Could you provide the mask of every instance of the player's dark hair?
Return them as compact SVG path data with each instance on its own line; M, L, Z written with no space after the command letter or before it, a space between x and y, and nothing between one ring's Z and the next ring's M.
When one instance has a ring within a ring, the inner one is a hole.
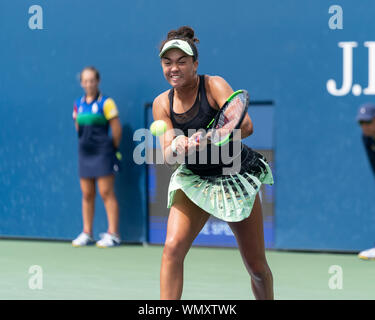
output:
M97 81L100 81L100 76L99 72L95 67L91 66L88 66L86 67L81 71L80 76L80 80L81 82L82 74L83 72L87 70L93 71L95 74L95 79L96 77Z
M188 42L192 49L194 54L193 58L193 62L194 61L198 60L198 51L195 43L199 43L199 39L195 37L195 33L193 29L191 27L187 26L182 26L176 30L172 30L168 32L167 37L161 44L159 50L160 53L162 49L165 44L166 43L171 40L176 39L184 40Z

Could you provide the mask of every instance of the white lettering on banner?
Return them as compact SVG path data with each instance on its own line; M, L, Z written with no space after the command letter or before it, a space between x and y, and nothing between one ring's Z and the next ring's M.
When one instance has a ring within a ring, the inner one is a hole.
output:
M207 223L206 223L200 232L200 234L206 235L210 235L209 225L211 224Z
M374 95L375 93L375 71L374 73L375 63L374 59L375 51L375 42L371 41L364 42L364 46L368 48L368 87L363 90L363 93L367 95Z
M207 222L206 224L201 231L200 234L207 235L213 235L218 236L222 235L227 236L234 236L232 231L226 222Z
M353 52L353 48L358 46L356 42L339 42L338 45L339 47L343 48L343 78L342 85L341 89L337 89L336 81L330 78L327 82L327 89L329 93L335 96L342 96L348 94L352 86L353 66L352 68L353 58L352 60Z
M342 84L341 88L337 88L337 82L333 79L329 79L326 84L327 92L334 96L346 96L351 90L353 95L358 96L362 93L366 95L374 95L375 93L375 42L371 41L366 41L363 46L368 48L368 87L362 90L361 85L357 84L353 84L353 48L357 48L358 44L357 42L339 42L338 46L343 49L343 69L342 76L343 74Z

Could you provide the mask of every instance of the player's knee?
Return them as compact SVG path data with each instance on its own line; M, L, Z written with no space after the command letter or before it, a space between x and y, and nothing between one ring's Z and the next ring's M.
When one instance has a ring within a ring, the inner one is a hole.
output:
M82 194L83 200L87 202L90 202L95 200L96 193L94 192L96 191L83 191Z
M186 253L183 246L182 242L181 242L177 240L172 240L168 241L168 239L165 243L163 253L163 259L172 262L170 261L177 262L181 262L184 260Z
M100 195L101 197L104 201L113 197L114 195L113 189L110 188L106 189L100 190Z
M249 266L249 271L252 279L258 281L263 281L268 278L273 276L272 275L272 274L267 262L263 261L256 261L258 262L251 263Z

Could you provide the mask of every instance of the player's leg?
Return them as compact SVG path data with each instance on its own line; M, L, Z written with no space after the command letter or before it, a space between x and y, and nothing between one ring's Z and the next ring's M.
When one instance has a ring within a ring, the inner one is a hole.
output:
M94 240L92 236L93 222L95 206L95 180L87 178L80 178L80 183L82 194L82 206L83 228L83 232L79 234L77 238L72 241L72 245L76 247L84 246L89 245L94 243Z
M162 257L160 277L160 299L180 299L182 294L183 282L183 263L186 255L194 240L209 218L209 214L189 200L182 190L177 190L175 195L174 202L170 210L167 228L167 234Z
M89 178L80 178L80 183L82 194L82 204L83 226L83 232L91 235L92 234L94 214L95 208L95 198L96 194L95 185L95 179Z
M258 195L257 194L251 214L248 218L240 222L233 222L229 224L237 240L238 246L245 265L251 277L251 283L253 292L256 299L273 299L273 279L272 274L267 262L265 252L262 210L261 203Z
M108 233L113 234L118 234L119 217L119 207L117 199L115 193L114 184L115 178L113 174L108 176L100 177L97 180L98 188L106 210L108 221Z

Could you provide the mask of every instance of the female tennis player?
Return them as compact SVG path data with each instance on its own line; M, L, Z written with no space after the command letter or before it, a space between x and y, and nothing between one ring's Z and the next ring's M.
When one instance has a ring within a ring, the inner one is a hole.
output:
M273 184L272 174L265 157L242 144L240 172L229 175L223 175L224 163L193 164L183 163L173 172L168 191L168 206L170 210L167 228L167 234L162 257L160 277L160 299L181 299L183 284L183 265L185 257L193 242L211 215L228 222L236 238L241 255L251 278L251 286L256 299L273 299L273 277L265 257L262 211L260 200L257 193L262 183ZM165 161L177 154L190 154L199 148L201 142L196 141L198 133L188 136L188 129L204 129L224 104L233 91L229 84L221 76L197 75L198 61L198 53L195 43L199 42L194 36L194 30L185 26L169 32L167 38L161 45L159 55L164 76L172 88L160 94L153 102L153 116L155 120L164 120L167 125L167 132L160 139ZM241 125L241 139L252 134L253 126L247 113ZM174 136L175 129L183 130L184 135Z
M119 207L114 190L114 175L119 169L119 160L116 156L116 153L119 158L118 148L121 140L122 130L117 107L112 99L101 94L98 87L100 79L99 71L92 67L87 67L82 70L80 78L85 95L75 101L73 113L73 117L78 134L79 144L79 166L80 184L82 192L83 231L76 239L72 241L72 246L84 246L94 243L92 232L96 191L96 182L107 213L108 223L108 228L107 232L100 234L101 240L95 243L99 247L103 248L116 246L120 244L120 239L118 233ZM107 134L110 126L112 133L112 138Z

